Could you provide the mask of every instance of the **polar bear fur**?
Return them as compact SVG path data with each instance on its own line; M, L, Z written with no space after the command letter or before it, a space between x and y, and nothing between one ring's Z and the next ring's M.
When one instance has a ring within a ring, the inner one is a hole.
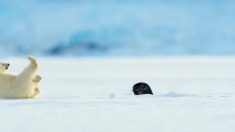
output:
M36 60L32 57L28 57L29 61L30 61L30 65L25 68L19 75L13 75L6 72L9 66L9 64L0 62L0 98L33 98L37 96L40 92L40 90L37 86L41 79L41 77L37 75L36 74L38 68L38 64Z

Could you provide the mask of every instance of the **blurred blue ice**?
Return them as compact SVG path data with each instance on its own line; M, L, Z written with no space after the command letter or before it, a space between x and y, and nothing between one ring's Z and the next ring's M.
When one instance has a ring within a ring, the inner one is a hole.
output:
M172 0L0 0L0 56L24 55L29 54L37 55L70 56L98 56L141 55L235 55L235 0L227 0Z

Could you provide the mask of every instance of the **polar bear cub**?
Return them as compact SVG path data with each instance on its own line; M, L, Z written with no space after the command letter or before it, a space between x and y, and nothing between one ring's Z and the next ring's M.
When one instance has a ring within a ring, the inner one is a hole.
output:
M32 57L28 57L29 61L30 61L30 65L25 68L19 75L13 75L6 72L10 65L11 64L5 63L1 63L0 61L0 98L33 98L37 96L40 92L40 90L37 85L41 81L41 77L38 75L36 75L38 64L36 60Z

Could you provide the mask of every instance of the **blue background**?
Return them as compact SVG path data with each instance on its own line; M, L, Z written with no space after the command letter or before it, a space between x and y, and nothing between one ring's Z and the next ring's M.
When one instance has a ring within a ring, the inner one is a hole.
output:
M145 56L164 55L168 56L179 55L235 55L235 1L231 0L143 0L0 0L0 56L22 56L30 54L44 56Z

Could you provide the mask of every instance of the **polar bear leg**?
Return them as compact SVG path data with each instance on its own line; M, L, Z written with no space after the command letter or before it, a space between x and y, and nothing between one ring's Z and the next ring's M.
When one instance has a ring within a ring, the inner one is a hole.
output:
M38 64L36 60L32 57L31 56L27 58L30 60L30 66L31 66L36 69L38 68Z
M37 82L36 84L33 80L36 76L36 74L38 66L37 62L34 58L30 57L28 57L29 61L30 61L30 65L25 68L15 79L13 83L12 81L12 86L13 88L17 88L18 91L21 91L17 97L22 98L32 98L38 95L40 92L39 88L37 86ZM40 77L37 77L37 80L40 80Z
M18 82L18 84L22 82L25 83L32 83L32 80L34 77L38 67L38 65L35 59L31 57L28 57L28 58L30 61L30 65L23 70L16 78L16 82Z

